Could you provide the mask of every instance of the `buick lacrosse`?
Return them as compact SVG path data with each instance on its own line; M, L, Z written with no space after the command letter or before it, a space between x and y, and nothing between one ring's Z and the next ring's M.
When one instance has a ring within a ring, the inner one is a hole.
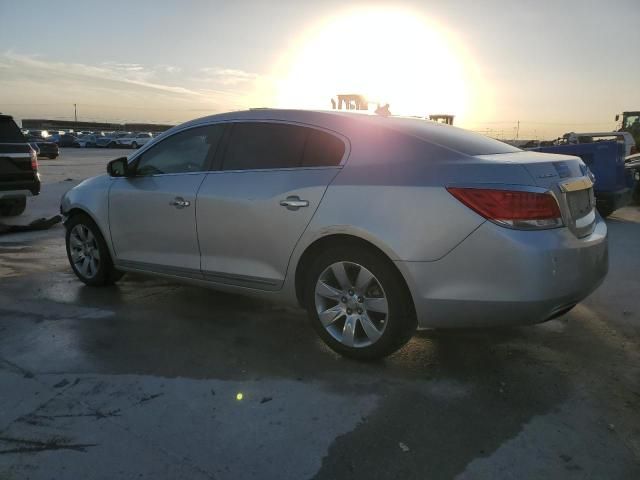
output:
M127 157L110 161L106 174L86 180L65 194L60 207L65 218L67 255L74 273L88 286L112 285L127 271L152 274L232 292L248 294L304 306L318 335L334 350L352 358L371 359L391 354L407 342L416 328L482 327L542 322L564 314L600 285L608 269L606 226L594 208L593 184L585 164L577 157L532 153L458 128L419 119L373 116L342 112L258 109L206 117L174 127Z

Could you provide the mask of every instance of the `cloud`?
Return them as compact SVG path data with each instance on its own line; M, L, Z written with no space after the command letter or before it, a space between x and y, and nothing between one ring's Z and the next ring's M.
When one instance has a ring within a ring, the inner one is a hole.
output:
M204 78L200 80L214 82L224 86L237 86L237 85L255 81L261 77L257 74L244 71L239 69L235 69L215 67L205 67L200 69L200 71L204 76Z
M177 122L205 114L244 108L248 107L252 86L247 82L246 89L240 88L242 83L258 77L239 70L219 68L209 73L220 80L204 84L193 80L193 75L184 74L180 67L165 64L155 65L112 61L95 64L69 63L48 60L37 56L20 54L8 51L0 55L0 67L3 73L0 79L0 104L9 105L17 117L68 115L68 104L78 103L85 115L91 115L94 120L118 119L172 122Z

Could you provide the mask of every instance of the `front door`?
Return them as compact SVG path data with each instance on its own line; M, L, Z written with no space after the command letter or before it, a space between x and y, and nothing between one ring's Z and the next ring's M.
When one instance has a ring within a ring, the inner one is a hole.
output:
M196 198L198 190L205 177L211 157L220 139L224 127L215 125L187 129L166 138L141 154L132 161L133 176L115 179L109 193L109 217L110 231L115 254L115 263L120 266L183 276L200 277L200 255L196 230Z

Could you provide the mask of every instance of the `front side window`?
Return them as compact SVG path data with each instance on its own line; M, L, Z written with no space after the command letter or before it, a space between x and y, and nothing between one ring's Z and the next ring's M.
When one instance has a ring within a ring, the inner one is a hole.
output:
M316 129L294 125L275 123L257 122L235 123L227 148L223 164L223 170L244 170L290 168L328 166L335 166L340 164L345 150L344 142L333 135Z
M222 136L224 125L212 125L208 126L198 127L177 133L163 140L142 154L137 163L136 174L140 176L174 173L181 173L198 172L206 169L210 151L214 152Z

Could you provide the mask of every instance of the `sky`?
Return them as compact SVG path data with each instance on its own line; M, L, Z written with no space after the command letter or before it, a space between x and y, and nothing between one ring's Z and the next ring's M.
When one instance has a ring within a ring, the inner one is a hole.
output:
M0 0L0 111L21 118L73 119L75 103L79 120L130 122L177 123L214 113L256 107L331 108L330 98L339 93L361 93L374 102L389 103L393 114L425 116L434 113L453 113L459 126L503 138L552 138L569 131L607 131L616 127L614 116L626 110L640 110L640 62L636 59L640 46L640 0L588 1L486 1L475 0L373 2L261 0L209 1L30 1Z

